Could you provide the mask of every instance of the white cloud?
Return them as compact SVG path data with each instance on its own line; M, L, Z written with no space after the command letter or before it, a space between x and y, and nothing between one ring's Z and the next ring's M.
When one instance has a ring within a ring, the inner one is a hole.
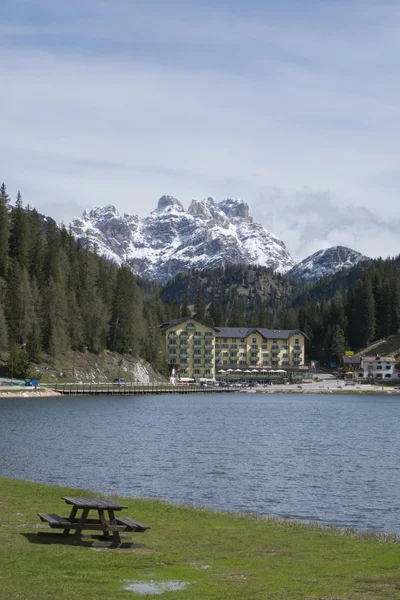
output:
M294 0L272 8L238 2L236 14L222 2L191 5L179 2L83 2L60 5L38 1L36 18L25 18L28 3L18 0L0 28L2 99L0 148L3 178L14 195L19 187L26 201L67 222L82 209L112 201L120 210L148 214L163 193L171 193L187 204L192 197L242 196L265 225L287 242L296 259L332 243L344 243L370 255L400 253L400 246L390 222L400 222L398 195L400 84L393 74L398 66L400 43L397 34L400 6L390 2L309 3L300 12Z

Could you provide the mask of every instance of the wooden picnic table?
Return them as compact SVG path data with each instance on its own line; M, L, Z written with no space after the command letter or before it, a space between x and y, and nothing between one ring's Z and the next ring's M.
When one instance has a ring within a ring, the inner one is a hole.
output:
M79 497L62 497L65 502L72 506L70 513L68 517L63 517L57 514L38 513L38 515L43 522L47 522L50 526L50 528L63 529L62 536L71 538L76 541L80 539L84 531L90 530L99 532L100 536L107 545L118 546L121 544L120 532L143 532L150 528L150 527L131 518L118 516L115 513L127 508L128 506L106 499ZM97 517L95 518L89 516L90 511L97 511ZM82 511L80 515L77 512ZM74 529L74 533L70 532Z

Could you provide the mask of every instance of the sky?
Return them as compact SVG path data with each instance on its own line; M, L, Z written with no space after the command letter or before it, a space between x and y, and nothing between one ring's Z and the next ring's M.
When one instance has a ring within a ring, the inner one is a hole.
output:
M180 0L2 0L0 4L0 176L13 200L20 189L23 201L66 225L86 209L113 203L119 211L148 216L164 193L177 197L187 208L192 198L241 198L249 204L252 217L285 242L294 259L299 260L320 249L341 243L372 257L400 254L400 35L400 3L396 0L208 0L197 2Z

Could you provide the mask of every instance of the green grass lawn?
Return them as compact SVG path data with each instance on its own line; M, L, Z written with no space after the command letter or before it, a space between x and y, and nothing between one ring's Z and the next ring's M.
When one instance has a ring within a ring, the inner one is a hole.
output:
M104 549L49 543L35 533L47 528L37 517L38 511L68 515L67 505L61 499L62 495L95 495L71 489L0 478L0 600L90 600L106 598L111 600L160 597L167 599L195 600L246 600L277 599L281 600L312 599L326 600L377 599L400 599L400 545L395 539L389 541L295 523L193 509L152 500L121 499L129 508L122 512L153 527L145 533L133 535L136 542L145 542L146 548L126 549ZM162 596L142 596L124 589L129 583L138 582L186 582L186 589L165 592Z

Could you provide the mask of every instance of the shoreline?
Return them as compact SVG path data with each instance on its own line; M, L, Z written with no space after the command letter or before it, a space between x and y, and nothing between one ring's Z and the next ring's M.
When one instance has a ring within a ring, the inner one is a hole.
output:
M270 386L262 388L238 388L234 393L258 394L277 395L282 394L305 395L303 394L322 395L374 395L379 396L383 395L400 396L400 390L388 387L379 388L371 386L367 389L358 387L354 388L352 386L348 388L327 387L323 386L316 388L315 386L307 388L303 385L301 389L288 386L275 387ZM20 398L55 397L66 396L62 393L48 388L44 390L35 390L29 391L25 389L18 392L13 390L5 391L0 391L0 398ZM78 392L77 394L68 394L68 396L83 396ZM184 392L189 393L197 394L197 390ZM115 392L112 396L119 396ZM150 389L148 395L152 395ZM126 394L120 394L121 396Z

